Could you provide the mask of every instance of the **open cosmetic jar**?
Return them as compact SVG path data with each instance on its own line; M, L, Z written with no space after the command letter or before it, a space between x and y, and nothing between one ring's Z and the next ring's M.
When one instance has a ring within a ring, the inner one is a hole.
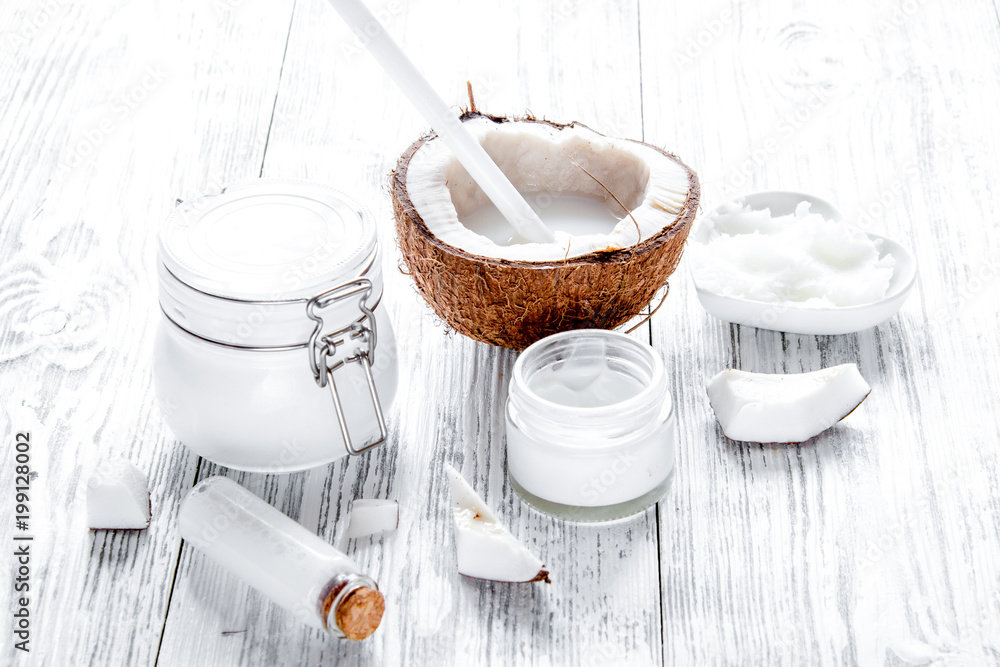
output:
M507 471L513 488L525 502L544 513L569 520L589 522L619 519L645 510L666 495L672 481L675 452L675 417L661 358L652 347L625 334L602 330L580 330L561 333L543 339L528 347L515 363L506 406Z
M198 454L227 467L266 472L300 470L321 465L345 455L359 453L384 441L387 434L383 414L392 402L398 384L394 332L382 302L383 280L374 222L366 210L335 190L303 182L260 180L179 206L160 230L158 270L161 317L154 350L154 382L163 417L178 439Z

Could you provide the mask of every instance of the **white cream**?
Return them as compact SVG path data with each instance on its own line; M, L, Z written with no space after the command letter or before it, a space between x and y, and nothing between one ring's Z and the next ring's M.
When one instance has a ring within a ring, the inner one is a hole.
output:
M544 339L525 350L515 366L507 406L507 461L512 485L524 500L543 512L573 520L594 521L615 519L639 512L662 498L668 489L674 466L675 421L662 363L653 348L623 334L596 330L564 332Z
M598 199L615 217L616 223L607 231L593 233L588 225L569 231L555 227L555 243L513 243L478 232L475 223L462 223L485 207L489 200L441 140L428 141L412 158L407 169L407 190L415 209L435 236L443 242L476 255L523 261L551 261L611 248L624 248L650 238L675 221L688 196L688 175L683 167L653 148L630 140L607 138L581 125L559 129L543 123L525 122L496 123L482 117L465 123L519 191L538 204L538 192L552 197L554 202L566 194ZM579 167L590 172L630 210L629 217L602 186ZM545 221L546 209L535 205L536 210Z
M567 407L603 407L626 401L638 395L643 389L642 383L635 378L613 370L608 366L605 357L576 359L543 368L531 377L528 383L529 388L542 399Z
M737 202L722 206L703 220L693 233L687 252L698 287L715 294L774 304L797 304L813 307L842 307L869 304L883 299L887 294L895 263L894 256L882 252L879 243L861 230L811 213L809 202L801 202L792 215L773 217L768 209L754 210Z

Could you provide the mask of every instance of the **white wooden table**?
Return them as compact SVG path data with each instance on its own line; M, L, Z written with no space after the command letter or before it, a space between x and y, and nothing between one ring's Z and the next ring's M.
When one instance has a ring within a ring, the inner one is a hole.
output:
M501 410L514 354L447 333L398 270L385 182L397 154L426 127L322 0L6 1L0 4L0 365L5 418L0 551L14 553L14 433L31 431L31 653L15 651L9 628L0 633L0 663L50 665L521 665L1000 664L1000 522L998 438L1000 260L995 185L1000 173L1000 18L987 1L645 0L476 0L375 0L370 5L456 109L470 80L482 109L584 122L607 133L641 139L675 151L700 173L704 210L754 189L799 189L832 199L863 227L908 244L919 260L920 284L897 317L872 331L836 337L788 335L719 323L699 308L683 263L664 307L634 335L654 344L666 361L678 410L680 443L674 489L657 507L632 520L591 528L542 517L519 502L506 480ZM156 229L178 199L260 176L307 178L354 193L375 211L387 255L387 302L400 338L401 390L391 416L391 441L379 451L305 473L267 476L226 471L192 455L167 431L151 391L151 345L157 318L154 263ZM308 630L181 543L175 523L179 501L196 479L226 473L347 551L382 585L388 602L382 627L365 643L342 643ZM854 361L874 389L862 408L833 430L801 446L745 446L724 440L703 393L706 379L726 366L765 372L809 370ZM493 585L457 576L443 463L456 464L519 536L551 566L553 585ZM87 532L82 489L99 459L127 455L150 476L154 519L144 532ZM396 497L402 506L401 529L378 540L341 540L351 498ZM12 584L2 583L4 610L14 610Z

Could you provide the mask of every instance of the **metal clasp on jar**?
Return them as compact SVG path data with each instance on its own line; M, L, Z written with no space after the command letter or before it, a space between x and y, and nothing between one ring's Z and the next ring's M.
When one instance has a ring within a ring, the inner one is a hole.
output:
M371 281L366 278L359 278L322 293L309 300L306 307L307 316L317 324L310 338L308 349L312 373L319 387L328 387L333 400L346 449L353 456L383 443L388 435L372 371L377 340L377 330L375 317L367 302L373 290ZM335 371L348 363L358 363L365 372L379 430L378 438L364 443L359 447L354 447L334 377ZM358 297L358 304L362 317L351 322L347 327L325 334L323 316L318 312L353 297Z

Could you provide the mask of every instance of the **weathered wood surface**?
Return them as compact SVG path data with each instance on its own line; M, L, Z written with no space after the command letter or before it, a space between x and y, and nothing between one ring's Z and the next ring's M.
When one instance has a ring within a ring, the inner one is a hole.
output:
M991 4L910 0L873 9L864 3L722 2L371 2L448 101L463 105L466 79L485 110L581 120L601 131L644 139L678 153L701 174L704 209L753 189L801 189L830 198L867 228L909 244L920 264L921 283L898 317L872 331L841 337L793 336L721 324L700 310L682 265L665 306L635 334L661 350L670 370L678 409L680 444L674 490L664 502L633 520L597 527L575 526L541 517L518 502L504 477L502 406L514 355L447 334L399 272L384 181L396 157L425 126L327 5L319 0L76 4L19 0L0 6L0 216L0 363L7 443L17 431L31 430L33 441L33 652L19 656L3 633L2 661L45 665L498 664L994 664L1000 661L1000 556L996 411L1000 250L995 234L998 134L989 120L1000 94L1000 22ZM149 359L155 325L155 231L177 197L185 198L257 175L332 183L368 203L380 223L387 273L386 298L399 338L400 392L391 415L390 443L372 454L293 476L240 474L201 461L173 440L152 400ZM219 472L233 477L352 554L384 587L389 607L382 628L363 644L338 643L300 626L179 541L175 524L178 501L195 480ZM874 393L846 422L808 444L790 448L735 445L723 440L704 396L703 381L726 366L770 372L807 370L856 361ZM443 463L454 463L554 572L552 586L504 586L472 582L456 576ZM155 520L143 533L85 531L82 489L100 457L126 454L150 476ZM342 540L349 500L361 496L399 499L401 530L377 540ZM3 489L13 486L13 465L3 465ZM10 545L14 526L3 523L0 540Z
M645 137L693 160L703 180L706 211L742 192L773 189L802 190L832 199L863 227L906 243L917 255L921 283L897 317L874 330L836 338L791 335L721 324L702 311L688 282L680 285L653 321L653 344L665 353L680 403L680 457L675 492L662 516L664 664L997 664L1000 660L1000 503L997 499L998 296L996 202L984 179L997 172L997 133L983 114L983 101L997 99L1000 38L994 7L980 3L899 2L876 7L868 3L664 3L642 2ZM700 386L724 366L763 372L795 372L855 361L874 389L861 409L836 428L801 447L735 446L722 438ZM656 39L659 28L668 24L680 40ZM993 267L987 280L976 275L985 267Z
M192 484L197 458L178 446L162 421L151 392L151 343L157 315L155 296L155 231L177 198L205 190L213 173L253 177L259 173L292 8L291 3L248 2L236 13L217 3L158 4L124 1L89 4L58 2L5 2L1 10L0 114L0 204L3 268L0 286L0 347L5 430L3 551L13 553L13 432L30 430L34 442L31 534L35 535L31 589L32 638L30 655L13 650L9 621L0 641L0 663L61 665L147 665L156 662L180 547L174 518L182 492ZM154 519L147 532L89 532L86 527L85 486L99 459L125 454L149 475ZM4 609L12 609L12 586L4 583Z

